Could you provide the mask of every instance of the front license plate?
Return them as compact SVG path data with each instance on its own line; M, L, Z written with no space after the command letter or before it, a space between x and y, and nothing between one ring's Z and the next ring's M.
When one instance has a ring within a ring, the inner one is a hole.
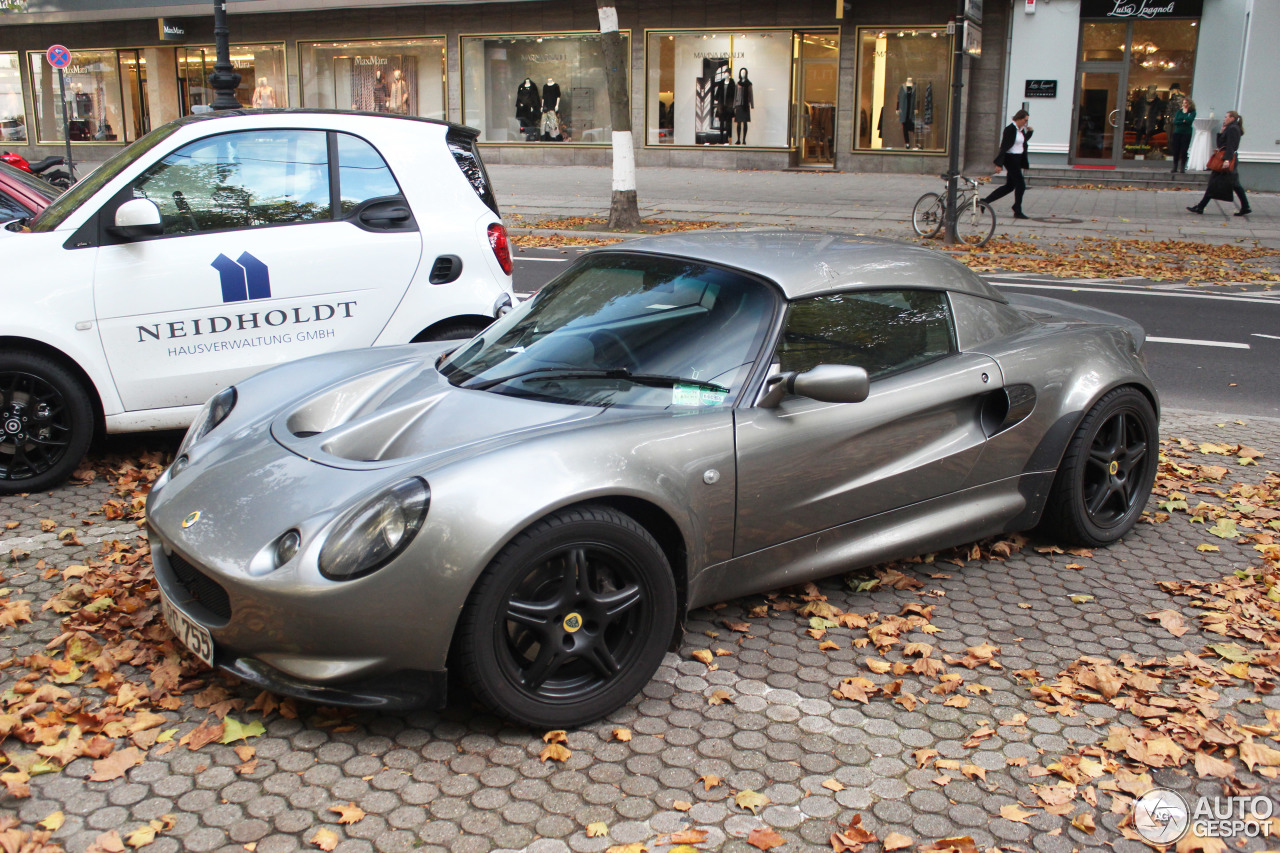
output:
M214 649L211 635L207 629L192 620L172 605L162 591L160 599L163 618L174 634L188 649L208 666L213 668Z

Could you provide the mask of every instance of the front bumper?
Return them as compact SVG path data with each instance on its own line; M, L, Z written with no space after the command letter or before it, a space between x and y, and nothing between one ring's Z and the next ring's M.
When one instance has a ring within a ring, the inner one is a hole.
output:
M215 663L218 668L253 685L277 694L320 704L390 712L406 711L426 708L436 710L444 707L447 697L447 673L443 671L422 671L404 670L393 673L329 685L312 684L295 678L251 657L238 657L232 652L215 651Z
M223 586L213 575L173 552L167 553L161 537L152 529L151 546L154 573L162 594L174 608L209 632L214 638L214 666L260 688L282 695L315 703L389 712L443 707L447 698L447 673L445 669L433 670L404 669L363 673L323 681L309 679L283 670L264 659L273 656L264 651L257 654L239 649L225 639L237 632L224 630L233 620L230 600ZM354 662L348 658L297 654L303 650L292 643L286 643L293 653L281 657L302 664L309 672L350 673ZM263 636L276 632L266 630L253 633Z

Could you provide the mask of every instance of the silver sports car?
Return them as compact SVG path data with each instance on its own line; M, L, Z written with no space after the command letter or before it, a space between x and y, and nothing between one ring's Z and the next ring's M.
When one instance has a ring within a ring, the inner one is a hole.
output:
M544 289L470 341L341 352L281 365L215 395L191 427L175 461L151 493L148 510L155 569L170 627L205 662L277 692L320 702L389 709L443 703L448 667L492 710L531 727L567 727L600 718L629 701L653 675L688 609L995 534L1041 527L1065 542L1101 546L1125 535L1142 513L1157 468L1157 396L1140 357L1144 331L1123 318L1042 298L1007 298L959 263L941 254L885 241L786 231L739 231L646 238L584 255Z

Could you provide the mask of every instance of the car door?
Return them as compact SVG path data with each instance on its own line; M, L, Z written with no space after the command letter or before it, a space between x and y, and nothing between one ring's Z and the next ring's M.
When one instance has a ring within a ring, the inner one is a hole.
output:
M217 390L267 366L321 352L371 346L411 282L421 256L421 238L407 204L385 162L367 141L342 133L309 129L243 130L210 136L176 149L147 170L102 209L104 242L98 250L94 278L95 309L105 353L126 410L198 404ZM149 198L161 209L163 234L145 239L111 238L115 207L133 198Z
M823 362L864 366L872 379L868 399L856 404L827 404L796 396L785 398L777 408L740 408L735 423L738 457L738 520L734 555L742 555L959 489L981 452L985 438L978 415L983 397L1001 386L998 366L987 356L956 353L953 321L947 295L941 291L884 290L841 293L792 302L774 358L783 371L804 371Z

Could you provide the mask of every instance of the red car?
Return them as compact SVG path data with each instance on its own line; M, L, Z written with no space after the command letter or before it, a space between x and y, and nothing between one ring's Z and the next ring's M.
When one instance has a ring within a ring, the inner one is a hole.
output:
M50 204L61 193L59 189L36 177L20 170L6 163L0 162L0 225L12 220L33 217Z

